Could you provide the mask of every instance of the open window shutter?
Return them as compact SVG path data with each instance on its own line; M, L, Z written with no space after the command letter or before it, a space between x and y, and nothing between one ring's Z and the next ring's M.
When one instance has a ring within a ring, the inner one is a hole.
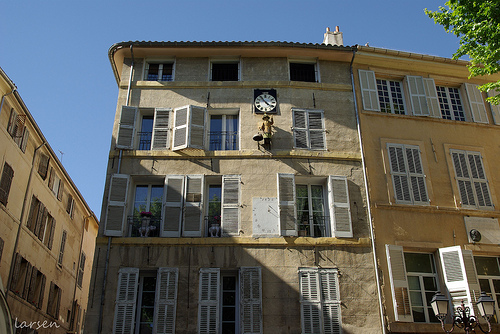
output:
M490 193L487 179L485 173L481 155L477 152L467 152L467 156L471 172L472 179L475 192L477 200L477 203L480 208L491 207L493 206Z
M24 285L22 293L22 298L26 300L28 296L30 284L31 282L33 266L31 263L27 262L26 268L26 272L24 278Z
M60 201L62 201L62 199L64 188L64 181L61 179L59 179L59 185L57 193L57 199Z
M430 78L423 78L423 81L424 85L427 104L429 111L430 116L438 118L442 118L441 114L438 96L437 97L437 92L434 79Z
M46 214L47 210L43 203L40 202L38 208L38 210L36 222L34 228L34 233L38 238L40 235L40 231L44 226L47 215Z
M473 121L479 123L489 123L481 91L479 91L478 86L473 84L465 83L465 90L466 90Z
M46 155L42 153L40 156L38 171L39 175L41 176L43 180L45 180L47 176L50 158Z
M341 333L341 313L339 291L338 273L337 269L319 269L321 292L324 333L335 334Z
M418 116L425 116L430 114L427 104L427 100L425 87L423 77L417 76L406 76L405 79L408 89L410 95L410 99L412 107L413 115Z
M308 141L307 120L307 111L297 109L293 109L293 123L294 145L295 148L308 148L308 144L309 140Z
M169 137L170 127L169 118L171 109L156 108L155 111L153 128L152 139L152 150L164 150L169 148Z
M42 274L41 279L39 296L38 297L38 308L42 308L41 307L43 304L44 294L45 292L46 276Z
M361 90L363 105L363 110L376 111L380 111L380 108L378 94L376 80L374 71L362 70L358 70L360 81Z
M220 270L219 268L200 268L199 289L198 316L198 334L208 334L219 333L219 302Z
M38 272L39 272L37 268L33 266L31 277L30 279L29 290L27 297L28 302L33 303L31 304L36 304L36 302L35 298L39 297L37 296L35 297L36 280L37 278Z
M165 179L165 199L163 205L163 215L161 231L161 237L180 237L182 213L184 194L184 175L168 175Z
M408 178L407 169L404 156L405 152L404 150L404 146L400 144L387 144L387 149L389 157L389 161L391 170L392 181L394 189L394 193L395 197L397 203L402 203L411 204L410 186Z
M241 309L241 333L246 334L258 334L262 333L262 297L261 293L262 289L261 282L261 267L241 267L239 272L240 276L240 285L241 295L240 299Z
M472 314L479 315L477 311L476 304L480 294L480 288L479 283L475 269L474 259L470 250L462 250L460 246L454 246L450 247L442 248L439 251L445 284L450 294L452 304L454 309L461 304L462 299L466 307L470 307Z
M13 177L14 176L14 172L12 168L9 164L5 163L4 162L4 167L2 173L2 175L0 181L0 203L7 205L9 195Z
M307 111L308 119L308 125L309 133L310 149L325 149L325 134L323 120L323 111Z
M113 329L113 334L129 334L133 332L135 315L138 282L139 276L139 268L120 268L118 275L118 282L115 306L115 311Z
M280 227L282 236L297 236L296 211L295 181L295 176L292 174L288 174L278 173L278 195L279 215Z
M222 178L222 231L223 235L235 236L239 235L239 211L240 205L239 205L240 179L240 175L224 175Z
M475 207L476 203L473 192L473 187L467 163L467 156L465 151L450 150L455 171L456 178L460 195L461 201L462 206L467 207Z
M52 249L53 242L55 229L56 221L53 217L48 218L52 220L51 228L48 241L47 247L50 249Z
M205 134L204 127L205 129L206 110L205 108L196 106L190 106L190 113L189 136L190 140L188 146L192 148L204 149L205 138Z
M300 268L299 271L300 295L301 315L302 333L306 334L318 333L322 333L321 308L321 301L319 275L317 269Z
M332 233L334 237L353 237L353 233L350 208L347 178L342 176L329 176L328 182L329 200Z
M201 237L202 227L204 219L202 207L203 199L204 180L203 175L188 175L186 177L185 198L183 214L182 235L188 237Z
M29 137L29 132L27 128L25 127L24 126L20 147L23 153L27 150L26 149Z
M12 136L16 135L15 134L16 121L17 119L18 114L12 107L7 129L8 133Z
M494 123L498 125L500 124L500 105L495 105L490 103L490 106L493 118ZM494 90L491 90L487 92L488 97L492 97L497 95L500 94L498 91Z
M116 148L127 149L133 149L135 129L135 123L136 119L137 107L122 106L120 121L117 139L116 144Z
M174 117L173 138L173 142L172 149L173 151L185 148L188 146L188 125L189 109L189 105L184 107L174 109Z
M175 323L176 311L177 295L178 273L178 268L158 268L155 298L155 305L154 324L156 328L152 331L157 334L175 334Z
M53 167L50 167L50 170L48 184L49 189L51 189L52 190L54 185L55 179L55 171Z
M391 245L386 245L386 252L389 271L389 275L393 300L394 312L396 321L407 322L413 322L413 318L411 310L409 295L409 290L404 258L403 249L401 246Z
M124 228L124 222L126 214L126 205L129 180L129 176L124 174L115 174L111 176L106 216L105 229L105 236L123 236Z
M405 151L408 170L413 198L414 203L424 204L428 204L428 199L425 178L425 176L422 165L421 158L420 147L416 146L405 145Z

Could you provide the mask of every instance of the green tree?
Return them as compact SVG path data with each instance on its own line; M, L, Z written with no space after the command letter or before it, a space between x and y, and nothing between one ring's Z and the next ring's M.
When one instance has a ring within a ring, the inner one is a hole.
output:
M450 0L445 3L447 8L440 6L438 11L431 11L425 8L425 13L437 23L443 26L447 33L452 33L460 38L460 46L453 56L454 60L464 56L470 56L470 64L468 67L470 73L470 77L492 74L496 73L500 71L500 0ZM482 91L495 90L500 93L500 81L485 84L479 87ZM494 104L500 104L500 95L488 98L488 101Z

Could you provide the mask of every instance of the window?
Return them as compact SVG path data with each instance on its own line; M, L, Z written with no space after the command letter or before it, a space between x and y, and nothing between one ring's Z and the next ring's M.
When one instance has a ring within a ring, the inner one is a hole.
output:
M437 94L441 111L442 118L451 120L466 121L465 115L461 100L460 93L458 88L450 87L436 86Z
M19 115L12 107L7 129L9 133L15 142L21 149L24 154L26 148L29 136L29 132L26 127L25 124L26 119L26 115Z
M292 81L315 82L319 81L316 75L316 63L292 62L289 63L290 75L290 80Z
M286 236L343 237L353 237L347 178L342 176L330 176L327 178L297 178L292 174L286 174L278 173L278 187L279 221L281 231L281 235ZM323 187L325 184L328 188L328 211L320 209L325 205ZM298 230L304 227L304 230L298 234Z
M60 287L53 282L51 282L50 287L48 300L47 307L47 314L51 316L56 319L60 318L59 317L60 304L62 293L62 291Z
M61 240L60 248L59 253L57 265L62 266L64 253L66 240L67 238L67 232L64 230L63 229Z
M83 278L85 266L86 256L82 251L81 256L78 270L77 281L77 285L81 288L82 288Z
M492 208L493 206L487 179L482 160L481 154L478 152L451 149L450 152L456 176L457 184L462 206L468 208Z
M10 286L11 291L12 291L17 295L24 299L27 297L29 288L29 282L32 269L32 265L22 256L18 253L16 253L15 258L13 265L14 266L13 270L12 279Z
M68 196L66 208L66 211L70 216L72 220L74 217L74 208L75 202L73 198L69 193Z
M201 268L199 282L198 323L198 333L214 334L229 333L262 333L262 326L261 267L241 267L238 272L232 271L221 271L220 268Z
M489 296L495 300L495 314L493 317L493 322L497 323L500 315L498 306L500 302L500 269L499 262L497 257L484 257L474 256L475 265L478 276L480 286L480 290L486 292Z
M174 64L169 62L164 63L147 63L145 71L145 81L173 81Z
M45 155L46 154L41 153L38 167L38 172L39 174L42 178L44 181L46 178L48 173L49 161L50 160L49 156Z
M387 80L383 79L376 79L379 102L380 106L380 111L383 112L397 114L405 114L405 106L403 93L402 88L402 83L398 81Z
M141 130L139 133L139 150L150 150L151 148L151 143L153 128L153 120L154 120L153 116L143 116L142 119L141 126Z
M33 195L32 199L29 216L28 215L27 225L28 229L44 243L44 245L50 249L52 248L53 239L55 227L55 220L50 214L44 205Z
M0 203L1 203L6 206L7 204L13 177L14 176L14 172L12 168L9 164L5 163L4 162L4 166L0 180Z
M158 268L157 273L149 272L139 272L139 268L120 268L118 274L118 282L113 329L113 334L129 334L160 333L171 334L175 333L175 323L177 296L178 274L178 268Z
M59 201L61 201L64 187L64 184L60 177L59 177L55 171L55 169L51 167L50 170L48 185L49 189L53 190L52 191Z
M325 132L323 116L323 111L319 110L293 109L293 124L294 148L318 150L326 150L325 139Z
M129 217L129 221L132 220L132 228L129 232L133 237L142 236L147 236L152 237L159 236L159 231L163 199L163 184L157 185L148 184L150 185L137 185L135 191L133 213L131 217ZM150 212L152 215L148 222L142 222L141 212Z
M211 81L239 81L239 61L211 61Z
M238 132L239 122L238 115L212 114L210 117L209 146L209 151L230 150L238 150L239 148Z
M46 279L45 275L39 271L36 267L33 267L32 272L27 300L29 302L37 308L41 308L43 301L44 291L45 287Z
M395 199L397 203L410 204L429 204L426 185L425 176L422 165L420 148L418 146L398 144L387 144L387 148Z
M330 334L337 333L341 333L342 326L339 290L338 273L338 269L316 268L299 268L300 299L301 313L302 333L326 333Z

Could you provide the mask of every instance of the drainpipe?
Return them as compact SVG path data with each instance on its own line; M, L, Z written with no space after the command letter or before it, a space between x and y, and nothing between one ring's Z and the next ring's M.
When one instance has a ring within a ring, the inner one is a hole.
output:
M47 144L45 140L41 145L36 148L33 155L32 164L25 192L20 219L14 247L12 255L11 263L14 263L15 259L16 250L19 242L20 232L21 231L24 218L24 214L25 212L28 199L28 196L32 178L33 172L35 166L35 162L38 150ZM10 287L13 273L13 266L11 266L9 270L8 280L7 282L6 295L10 291Z
M3 95L0 103L0 113L3 107L5 97L15 92L17 89L18 88L14 87L11 92L7 93Z
M367 204L367 209L368 219L370 227L370 235L373 258L374 263L375 275L378 293L378 299L382 329L383 333L386 334L387 332L384 315L383 309L382 296L382 289L381 289L379 273L377 262L377 258L375 244L375 239L374 230L371 212L371 207L368 186L367 180L366 165L365 157L362 143L362 139L360 126L360 122L357 104L356 94L354 82L353 68L352 66L355 56L356 50L353 50L353 54L352 59L350 65L350 71L352 87L354 102L354 106L356 118L358 137L360 147L360 151L362 160L362 166L364 179L365 193Z

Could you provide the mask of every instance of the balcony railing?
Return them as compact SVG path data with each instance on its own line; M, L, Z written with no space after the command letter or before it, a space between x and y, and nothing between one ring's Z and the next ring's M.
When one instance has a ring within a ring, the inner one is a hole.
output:
M152 132L138 132L139 140L139 150L150 150L151 148Z
M314 215L309 217L305 219L298 219L298 236L317 237L323 237L327 236L326 233L326 225L328 221L328 216L320 216Z
M209 134L209 151L230 150L238 150L238 131L214 131L216 132L211 131Z
M128 216L129 230L129 235L132 237L157 237L159 236L161 217L154 217L154 216L149 219L149 222L141 217L135 216Z

